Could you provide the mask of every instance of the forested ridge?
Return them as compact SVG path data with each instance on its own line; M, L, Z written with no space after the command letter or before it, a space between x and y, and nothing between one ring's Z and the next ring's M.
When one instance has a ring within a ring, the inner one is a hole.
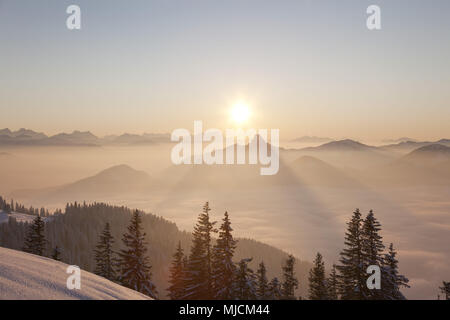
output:
M106 223L110 224L111 234L115 241L111 248L117 253L123 246L121 239L126 231L133 213L131 209L121 206L113 206L102 203L70 203L62 210L57 210L53 213L48 213L47 209L33 209L32 213L22 205L15 203L11 211L11 202L0 197L1 210L5 212L15 211L16 207L22 208L23 213L34 214L45 213L41 216L45 222L45 231L46 245L44 255L50 257L55 253L55 248L58 247L59 259L67 264L76 265L87 271L94 272L96 267L95 250ZM159 293L159 298L166 298L172 257L180 241L183 252L189 252L192 239L191 233L179 230L176 224L156 215L140 211L142 219L142 227L146 235L147 246L153 281ZM249 265L255 269L262 260L268 268L267 275L271 277L281 277L281 266L287 258L288 254L274 247L252 239L246 239L240 238L235 253L235 259L253 258ZM25 240L30 223L17 222L11 216L8 222L0 224L0 246L17 250L23 250ZM300 283L304 284L295 293L303 296L307 294L307 278L311 263L305 261L297 260L295 270ZM223 213L211 212L218 221Z
M338 264L331 266L331 272L327 273L322 255L318 252L312 266L275 248L253 240L234 238L230 214L226 211L220 220L213 216L208 201L204 204L195 224L192 234L178 230L175 224L155 215L123 207L113 206L102 203L68 203L64 211L58 210L51 215L45 210L27 209L35 217L33 222L18 222L14 217L14 209L27 210L24 206L7 202L0 196L0 210L9 215L8 222L0 224L0 245L72 264L154 298L168 298L176 300L207 300L211 299L228 300L293 300L298 299L325 300L406 300L400 289L409 287L409 279L400 273L396 249L392 243L387 246L383 243L382 226L371 209L365 218L357 208L348 222ZM448 282L440 289L448 300Z

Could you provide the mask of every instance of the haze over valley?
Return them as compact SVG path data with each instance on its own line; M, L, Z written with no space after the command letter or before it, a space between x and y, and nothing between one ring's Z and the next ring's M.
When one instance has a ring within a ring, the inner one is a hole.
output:
M29 139L7 129L2 129L3 136L9 132L11 139L0 138L0 193L23 204L51 208L63 208L68 201L105 202L144 210L163 217L176 223L181 230L192 231L193 223L203 203L209 201L218 221L226 209L233 219L236 236L253 238L292 253L303 260L312 261L316 252L321 251L328 265L338 262L338 254L342 247L346 220L356 207L365 214L372 208L383 225L383 236L386 242L394 242L399 252L401 269L410 279L411 288L403 291L408 297L434 299L439 282L450 272L450 253L448 249L450 236L450 140L399 142L373 146L349 139L324 142L320 139L304 148L280 147L280 171L274 176L260 176L258 165L173 165L170 160L170 152L173 145L168 136L147 134L148 139L143 143L135 143L137 135L130 142L114 143L88 133L63 135L68 142L56 144L42 143L50 138L26 129ZM18 138L21 143L11 143Z

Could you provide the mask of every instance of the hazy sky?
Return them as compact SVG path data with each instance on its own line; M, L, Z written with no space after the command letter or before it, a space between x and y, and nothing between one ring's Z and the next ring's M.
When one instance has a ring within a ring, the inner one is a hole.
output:
M0 0L0 127L20 128L25 127L49 133L61 131L88 130L98 134L129 132L166 132L179 127L192 128L194 120L203 120L206 127L228 128L228 110L234 101L245 100L250 104L252 111L250 126L257 128L280 128L281 138L309 135L356 138L370 140L404 136L427 139L450 137L450 1L379 0L301 1L226 0L92 1L46 1ZM66 7L77 3L82 9L82 30L70 32L66 27ZM371 3L381 6L382 31L369 31L366 27L366 9Z

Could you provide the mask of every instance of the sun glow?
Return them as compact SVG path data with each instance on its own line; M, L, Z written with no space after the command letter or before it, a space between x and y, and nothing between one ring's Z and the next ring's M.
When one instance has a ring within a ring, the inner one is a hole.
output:
M250 116L250 111L249 107L246 103L242 102L237 102L232 106L231 113L231 118L235 123L240 125L246 123L248 120Z

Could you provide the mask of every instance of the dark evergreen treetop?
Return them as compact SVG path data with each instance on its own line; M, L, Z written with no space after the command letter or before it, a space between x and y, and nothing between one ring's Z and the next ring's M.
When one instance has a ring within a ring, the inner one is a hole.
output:
M214 228L215 222L210 221L209 211L211 210L208 202L206 202L195 226L192 236L192 244L190 254L188 261L188 266L186 270L185 294L184 299L212 299L214 296L212 274L212 233L217 231Z
M441 292L444 294L445 298L445 300L450 300L450 282L443 281L443 285L444 286L440 287Z
M322 259L322 255L318 252L314 261L314 267L310 270L309 277L309 299L314 300L328 300L328 295L326 281L325 272L325 268L324 263Z
M409 280L403 275L399 274L398 267L398 261L396 258L396 252L394 248L392 242L389 247L389 252L385 256L382 270L381 293L381 297L378 299L391 300L404 300L406 299L399 289L402 287L410 288L408 284Z
M185 294L184 287L185 286L184 279L185 257L181 246L181 242L179 242L175 253L173 256L173 260L170 269L170 277L169 281L170 285L168 289L170 299L174 300L178 300L182 299Z
M289 255L286 261L284 266L282 268L283 273L282 292L282 299L287 300L295 300L296 298L295 293L295 289L299 288L298 287L298 281L295 275L294 268L295 262L295 258L293 255Z
M366 285L365 277L366 275L363 263L362 242L362 220L360 211L356 208L351 219L347 224L347 230L345 234L345 247L340 254L340 263L342 264L336 266L339 272L338 278L339 280L339 290L342 299L347 300L360 300L364 299L363 291Z
M135 210L132 216L129 226L127 227L127 231L123 236L122 241L125 247L119 253L120 261L119 265L120 269L119 281L125 286L149 296L153 298L157 298L157 292L155 287L151 280L151 268L147 254L147 245L141 224L142 222L141 216L138 210Z
M25 238L23 249L23 251L33 254L42 256L45 254L47 242L45 238L45 224L41 217L37 215L32 224L28 228L27 236Z
M223 222L219 229L219 236L214 247L212 255L212 272L213 294L216 299L226 300L233 298L233 279L235 272L235 266L233 262L234 251L235 251L238 242L233 238L232 233L233 230L231 226L231 222L227 211L224 214Z
M258 299L262 300L266 300L270 299L269 284L267 277L267 273L266 268L264 262L261 262L258 268L256 273L257 275L257 295Z
M255 274L251 268L249 268L248 264L252 259L248 257L247 259L243 259L238 262L234 281L235 291L234 295L236 300L253 300L257 298Z
M329 276L326 281L327 287L328 296L329 300L337 300L339 299L338 286L338 281L336 269L336 266L337 265L333 264L331 272Z
M281 284L276 276L270 282L268 287L269 293L269 299L272 300L280 300L282 297Z
M101 234L100 233L99 241L94 252L96 263L96 267L94 273L107 279L112 281L116 281L117 277L115 269L118 263L117 259L114 256L113 245L115 241L111 233L110 224L107 222Z
M363 222L361 234L361 247L363 259L363 269L366 270L369 266L373 265L377 265L381 269L383 265L383 259L384 261L383 253L384 247L381 236L379 233L381 230L381 225L375 217L373 212L371 209ZM369 290L366 284L363 288L363 292L365 299L376 299L374 300L382 299L382 294L381 289L373 289Z

